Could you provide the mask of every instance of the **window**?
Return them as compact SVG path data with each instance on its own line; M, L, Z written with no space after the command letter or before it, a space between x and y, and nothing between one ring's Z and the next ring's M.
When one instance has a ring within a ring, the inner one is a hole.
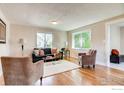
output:
M86 48L90 48L91 46L91 30L87 30L85 31L72 33L72 48L79 49Z
M42 33L37 33L37 47L40 48L51 48L52 46L52 34Z

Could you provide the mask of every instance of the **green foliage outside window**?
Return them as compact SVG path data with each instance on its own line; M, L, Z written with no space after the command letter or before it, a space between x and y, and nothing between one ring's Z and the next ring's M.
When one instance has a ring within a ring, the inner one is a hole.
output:
M73 44L74 42L73 47L76 48L90 48L91 46L91 32L88 31L86 32L75 33L73 36L73 41L74 39Z

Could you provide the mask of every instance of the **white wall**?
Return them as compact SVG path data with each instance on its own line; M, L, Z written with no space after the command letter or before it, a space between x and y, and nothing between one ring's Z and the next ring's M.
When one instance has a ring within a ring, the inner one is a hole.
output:
M0 17L6 24L6 44L1 44L0 42L0 57L3 56L9 55L9 23L7 19L5 17L1 11L0 9ZM2 73L1 60L0 58L0 60L0 77Z
M82 50L72 49L72 34L73 32L77 32L89 29L91 29L91 47L92 49L96 49L97 50L97 54L96 59L99 65L100 64L106 64L105 61L106 63L105 56L106 58L105 53L105 41L104 43L105 37L105 23L103 22L98 22L100 23L95 23L90 25L78 28L68 32L68 36L69 48L71 51L71 57L77 58L79 52L84 52L88 50Z
M36 45L36 33L39 32L48 33L52 33L53 35L53 47L60 48L64 47L65 42L67 39L67 32L58 31L53 29L45 28L36 27L28 26L21 25L11 24L10 27L10 41L11 39L10 44L10 51L11 55L21 55L21 47L19 43L18 43L20 38L22 38L26 41L27 41L25 45L25 49L24 51L25 53L23 54L28 55L30 55L34 47L35 49Z
M120 27L119 27L115 25L111 25L110 28L110 50L115 49L119 50L120 51L121 51L120 44Z
M121 54L124 54L124 27L121 27L120 30L120 48Z

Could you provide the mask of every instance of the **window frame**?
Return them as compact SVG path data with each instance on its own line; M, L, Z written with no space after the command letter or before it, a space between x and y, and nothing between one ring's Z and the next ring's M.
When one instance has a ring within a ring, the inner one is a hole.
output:
M37 32L36 37L36 47L39 48L52 48L53 44L53 33L47 33L41 32ZM44 43L44 47L38 47L38 43L37 36L38 33L40 33L44 34L44 42L46 42L46 36L47 34L51 34L52 36L52 42L51 47L46 47Z
M88 29L80 31L76 32L73 32L72 35L72 49L80 49L78 50L83 49L90 49L91 47L91 29ZM74 36L77 34L87 33L85 32L89 32L90 36L89 39L90 37L90 48L75 48L74 41Z

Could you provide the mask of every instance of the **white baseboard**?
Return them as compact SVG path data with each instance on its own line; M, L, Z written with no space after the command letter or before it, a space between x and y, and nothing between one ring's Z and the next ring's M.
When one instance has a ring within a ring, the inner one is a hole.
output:
M96 62L96 64L100 65L107 66L105 63L101 62Z

